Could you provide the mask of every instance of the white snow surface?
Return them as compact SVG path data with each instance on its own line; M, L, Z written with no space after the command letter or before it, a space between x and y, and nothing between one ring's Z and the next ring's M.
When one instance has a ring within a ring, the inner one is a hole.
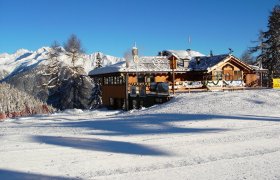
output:
M272 90L249 90L245 91L211 92L177 94L170 102L139 110L134 110L127 112L118 111L98 110L93 111L71 110L46 116L38 116L15 119L9 119L0 123L0 179L142 179L222 179L280 179L280 105L279 101L280 91Z

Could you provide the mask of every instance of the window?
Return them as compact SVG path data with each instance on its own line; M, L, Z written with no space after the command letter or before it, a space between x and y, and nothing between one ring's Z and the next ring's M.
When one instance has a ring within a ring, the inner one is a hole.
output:
M242 71L234 71L234 80L242 80Z
M108 77L104 77L104 84L107 85L109 84Z
M121 75L119 78L119 84L122 84L120 85L124 84L123 79L123 77Z
M151 83L151 82L155 82L155 77L152 75L147 75L146 78L146 82Z
M110 98L109 101L110 106L114 106L114 99L112 98Z
M118 84L117 79L118 78L114 76L113 79L113 84Z
M144 83L145 82L145 78L144 75L138 75L138 83Z

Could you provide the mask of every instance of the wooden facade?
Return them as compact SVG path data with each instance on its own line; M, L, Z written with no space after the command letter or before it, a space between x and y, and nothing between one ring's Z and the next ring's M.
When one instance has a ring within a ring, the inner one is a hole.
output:
M169 89L166 91L162 91L158 90L156 86L162 83L166 83L166 85L169 85L170 73L153 73L155 72L147 73L124 73L119 72L115 73L110 73L105 75L91 76L97 81L101 82L102 97L103 105L115 109L129 109L145 107L153 105L157 103L161 103L166 102L169 98ZM134 86L135 92L132 92L133 88Z
M115 109L129 109L145 107L160 103L166 102L170 97L170 93L184 92L193 90L239 88L250 87L255 86L255 82L259 81L260 77L253 68L231 55L220 55L218 56L209 56L201 57L197 60L193 59L188 62L188 68L184 67L180 69L176 66L177 69L173 70L169 67L170 65L167 58L161 58L162 61L160 65L166 66L165 69L158 68L158 70L146 70L140 69L140 71L132 70L127 67L125 70L117 70L105 73L101 71L91 75L94 78L98 79L101 83L102 96L103 104L108 107ZM149 62L145 62L143 66L148 67Z

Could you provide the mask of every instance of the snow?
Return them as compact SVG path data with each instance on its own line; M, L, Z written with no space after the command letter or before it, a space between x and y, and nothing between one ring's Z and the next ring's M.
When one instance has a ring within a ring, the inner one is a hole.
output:
M89 70L89 75L96 75L113 73L130 72L169 72L171 71L169 62L168 57L169 56L143 56L139 58L139 62L135 63L132 59L128 60L129 67L126 67L126 62L122 61L102 68L94 69L90 71ZM162 52L165 54L169 54L171 53L175 55L179 58L182 59L186 59L190 60L195 57L200 56L204 56L204 55L196 51L190 50L166 50ZM175 71L181 72L185 72L187 68L178 66L176 70Z
M181 59L188 59L190 60L194 58L195 57L200 57L205 56L205 55L199 52L192 50L167 50L164 52L170 53L175 55Z
M196 58L191 60L189 65L190 69L194 70L195 71L202 71L207 70L207 69L212 67L213 66L218 64L219 62L227 60L226 58L230 56L228 55L218 55L214 56L210 56L200 57L200 60L198 65Z
M35 51L30 51L25 49L21 49L17 50L14 54L10 54L6 53L0 54L0 76L4 76L6 77L10 74L15 74L19 72L21 72L28 68L34 68L42 64L46 65L47 64L48 64L47 58L48 60L48 54L51 48L49 47L42 47ZM80 58L76 64L78 66L82 66L87 74L90 71L95 68L96 64L96 54L98 53L93 53L91 54L86 54L82 57ZM102 58L102 64L103 66L107 66L113 64L114 64L120 61L124 61L124 59L115 57L101 53L100 54ZM71 60L64 54L59 57L59 60L66 64L67 65L72 65ZM64 51L63 47L62 50Z
M191 93L177 94L170 102L139 110L134 110L129 112L101 110L85 111L74 109L46 116L38 116L15 119L8 119L0 124L0 179L128 179L275 179L280 179L280 105L279 101L280 91L267 89L265 90L255 90Z

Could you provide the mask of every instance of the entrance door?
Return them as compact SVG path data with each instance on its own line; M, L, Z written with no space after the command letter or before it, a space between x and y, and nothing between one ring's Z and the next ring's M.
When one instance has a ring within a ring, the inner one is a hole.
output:
M232 81L234 76L234 68L230 65L225 65L223 68L223 70L224 80L228 81Z

